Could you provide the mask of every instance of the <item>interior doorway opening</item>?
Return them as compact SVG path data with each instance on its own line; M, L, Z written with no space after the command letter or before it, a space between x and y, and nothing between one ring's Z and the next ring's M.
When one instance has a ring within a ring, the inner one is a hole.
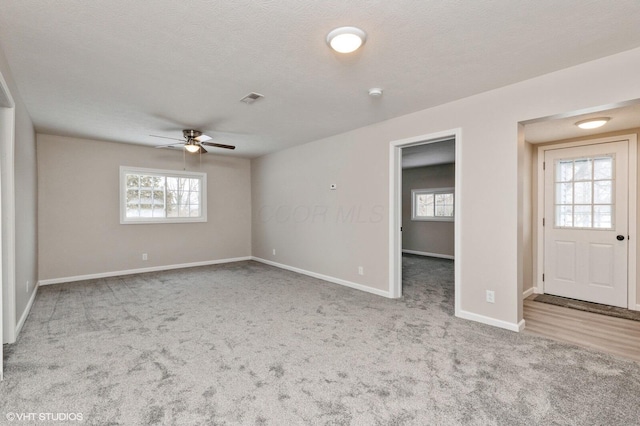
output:
M460 190L460 129L447 131L391 142L390 147L390 259L389 294L397 299L403 295L403 283L402 258L403 252L413 255L452 260L456 259L453 266L454 296L454 314L458 316L460 304L460 267L461 263L460 228L461 195ZM403 186L403 156L406 169L416 168L420 166L433 166L450 165L427 171L412 173L416 178L415 185ZM403 248L403 233L408 220L409 226L422 224L420 231L404 240L407 245ZM440 174L438 183L427 184L423 179L420 183L420 174L423 178L430 173ZM419 245L430 228L434 241L430 241L431 245ZM434 230L441 233L439 237L433 234ZM444 236L453 233L452 237Z

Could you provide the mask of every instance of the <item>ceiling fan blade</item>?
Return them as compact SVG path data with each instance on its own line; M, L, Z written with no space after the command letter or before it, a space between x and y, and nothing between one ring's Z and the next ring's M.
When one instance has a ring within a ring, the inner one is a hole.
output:
M184 140L185 139L180 139L169 137L162 136L156 135L150 135L148 136L159 138L161 138L175 140L183 142Z
M216 147L221 148L234 150L237 147L230 145L220 144L208 142L203 142L202 145L204 145Z
M212 139L213 138L207 135L203 134L199 136L194 138L197 141L202 143L208 141Z
M155 146L154 148L183 148L181 147L185 144L184 143L180 144L181 143L175 144L177 143L171 143L173 144Z
M201 154L209 152L201 145L198 147L200 148L200 152Z

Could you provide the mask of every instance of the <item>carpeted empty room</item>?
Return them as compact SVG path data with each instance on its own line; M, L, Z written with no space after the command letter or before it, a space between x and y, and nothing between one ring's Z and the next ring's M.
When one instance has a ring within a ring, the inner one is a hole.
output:
M453 317L453 261L404 255L404 297L391 300L251 261L111 278L41 287L18 342L5 348L5 377L0 402L7 412L80 412L85 424L252 424L267 425L312 424L369 425L532 424L633 425L639 420L640 364L530 335L505 330Z

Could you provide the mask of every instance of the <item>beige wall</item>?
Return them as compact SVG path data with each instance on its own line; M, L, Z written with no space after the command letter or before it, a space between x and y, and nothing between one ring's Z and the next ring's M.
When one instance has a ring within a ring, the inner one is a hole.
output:
M525 185L524 171L526 144L518 122L640 98L640 87L637 83L637 70L640 65L640 48L629 51L450 103L386 121L261 157L252 161L253 233L253 255L292 266L350 281L377 289L389 289L389 142L457 128L461 129L461 141L456 141L460 159L455 166L460 168L459 197L460 226L458 268L460 315L512 329L522 320L522 294L524 282L525 228L523 217L526 204L523 194ZM289 208L317 206L328 214L315 221L273 217L267 210L279 207ZM361 207L361 219L348 224L332 218L336 211L351 206ZM486 289L495 290L496 303L486 303L485 296ZM329 183L338 183L338 191L329 191ZM359 265L366 269L363 277L356 274ZM616 79L610 78L612 68L616 70ZM277 249L277 257L272 255L272 247Z
M536 197L534 190L535 181L533 171L535 167L533 163L534 149L533 145L529 143L525 143L522 153L523 160L520 169L520 174L522 181L522 188L521 192L522 198L522 240L523 260L522 258L523 292L532 291L534 284L535 265L534 260L534 241L536 237L533 231L534 197Z
M404 169L402 173L402 249L450 256L454 256L454 222L432 221L412 221L412 190L419 189L442 188L453 188L455 184L455 164L444 164L432 166Z
M251 256L251 225L250 160L210 154L203 156L201 165L198 156L188 156L187 170L207 172L208 223L120 225L119 220L119 166L130 166L174 170L183 170L183 157L180 151L154 149L146 147L38 134L37 140L39 177L39 272L41 280L114 272L142 268ZM142 261L142 253L148 253L148 261Z
M13 146L3 145L0 149L2 156L2 207L3 227L2 231L3 279L3 302L5 312L9 312L8 286L13 286L15 297L15 324L19 321L25 312L29 300L35 289L35 284L38 280L37 269L37 194L36 141L33 125L18 90L3 52L0 49L0 71L7 84L15 104L15 133ZM15 281L11 282L7 274L9 268L8 255L11 249L7 240L8 230L6 220L10 210L15 210L15 222L13 226L15 233L15 259L14 263ZM5 341L10 334L8 328L10 322L3 322L4 334ZM12 172L14 180L13 191L9 187L9 176ZM11 192L15 193L15 199L8 198ZM29 280L29 289L25 287Z
M531 159L532 175L532 198L533 202L532 209L532 230L534 237L533 249L535 254L537 251L537 241L535 241L539 227L540 219L537 214L537 201L538 187L537 183L538 175L537 165L538 159L538 147L543 146L586 140L605 138L614 136L635 134L640 142L640 127L630 129L612 132L606 132L585 137L560 140L550 142L542 144L537 144L533 146L533 151ZM636 276L636 305L640 306L640 281ZM537 256L532 256L533 262L532 277L533 283L537 282L535 265L537 264ZM637 219L637 229L640 229L640 195L637 198L637 210L639 213ZM640 266L640 250L638 250L636 264ZM637 187L640 191L640 173L638 173L638 185ZM638 150L638 164L640 164L640 150Z

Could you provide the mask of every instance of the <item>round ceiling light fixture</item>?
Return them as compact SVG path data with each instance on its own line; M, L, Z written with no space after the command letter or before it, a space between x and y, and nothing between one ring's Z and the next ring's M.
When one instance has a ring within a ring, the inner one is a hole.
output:
M582 129L595 129L604 126L610 119L610 117L600 117L596 118L592 118L576 122L575 125Z
M326 41L331 48L340 53L349 53L358 49L366 40L366 33L362 30L355 27L340 27L331 31L327 36Z

